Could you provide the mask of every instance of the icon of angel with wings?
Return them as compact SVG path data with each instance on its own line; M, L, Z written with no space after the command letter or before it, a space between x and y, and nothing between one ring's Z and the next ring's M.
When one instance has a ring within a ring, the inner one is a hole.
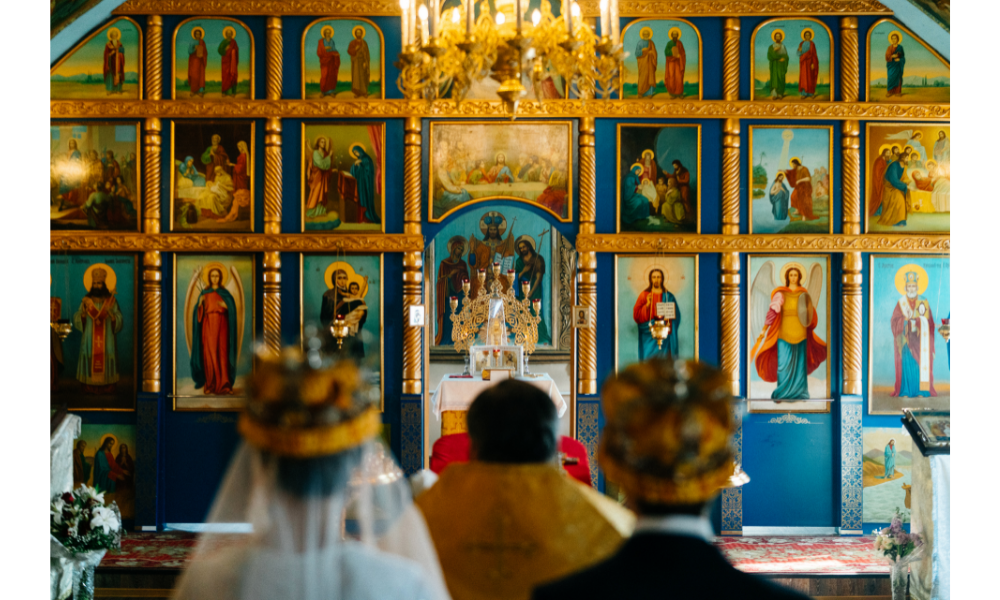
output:
M221 262L212 262L195 268L187 288L184 307L184 321L185 335L195 389L201 389L205 395L233 395L237 369L244 337L245 297L243 283L236 268L231 266L228 271Z
M780 268L780 280L774 278L778 269L773 260L767 260L755 276L751 287L750 332L760 332L750 356L761 379L778 385L770 397L775 400L800 400L809 398L808 375L812 373L828 358L826 344L816 333L818 319L815 304L821 293L824 279L822 266L814 264L806 277L806 269L799 263L790 260Z

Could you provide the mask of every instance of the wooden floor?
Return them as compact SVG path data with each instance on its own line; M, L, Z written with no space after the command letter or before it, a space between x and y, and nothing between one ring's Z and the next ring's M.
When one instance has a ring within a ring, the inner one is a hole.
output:
M817 600L887 600L891 598L890 581L888 576L795 576L763 576L773 582L806 594ZM120 600L156 598L169 598L180 572L179 570L157 569L104 569L98 568L95 574L96 586L95 598L116 598Z

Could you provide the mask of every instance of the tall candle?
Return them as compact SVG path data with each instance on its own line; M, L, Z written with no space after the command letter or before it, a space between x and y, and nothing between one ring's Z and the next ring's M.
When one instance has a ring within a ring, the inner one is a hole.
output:
M608 0L600 0L599 6L600 8L600 14L601 36L610 36L609 23L609 17Z
M417 37L417 14L418 12L416 0L410 0L409 17L409 30L408 37L410 44L415 44L418 42Z
M522 0L515 0L516 24L516 30L519 35L522 32L523 24Z
M430 0L430 4L429 8L430 12L430 33L431 37L436 37L438 33L438 28L440 15L439 0Z
M400 0L400 6L402 11L401 24L401 28L402 48L405 50L409 43L409 12L410 0Z
M471 36L474 28L474 20L475 4L474 0L466 0L466 32L467 36Z
M567 25L567 32L569 37L573 39L573 25L571 12L571 0L563 0L563 4L562 13Z
M425 46L428 42L428 13L426 5L422 4L419 9L420 24L421 30L421 43Z
M609 0L610 8L611 33L612 43L618 43L620 36L620 24L618 0Z

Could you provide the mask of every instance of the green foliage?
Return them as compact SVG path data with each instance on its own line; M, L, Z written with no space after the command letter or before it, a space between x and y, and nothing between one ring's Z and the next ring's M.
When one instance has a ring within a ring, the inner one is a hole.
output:
M758 184L762 184L766 185L768 182L768 177L766 169L761 165L754 165L752 172L752 177L753 183Z
M762 198L766 195L763 189L754 187L752 193L752 197L756 199L757 198Z

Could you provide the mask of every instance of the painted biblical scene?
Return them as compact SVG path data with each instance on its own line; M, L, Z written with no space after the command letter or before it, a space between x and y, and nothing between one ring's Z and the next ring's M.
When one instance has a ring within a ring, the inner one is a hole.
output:
M303 98L308 99L334 99L343 100L366 99L379 99L383 97L383 41L380 29L369 21L361 19L322 19L314 22L306 29L303 40Z
M194 255L178 254L175 259L174 361L175 381L175 408L201 410L235 409L240 407L247 392L248 379L252 372L254 333L254 302L255 286L253 257L245 255Z
M750 231L757 234L831 233L832 126L763 127L751 126L749 131L751 142L751 208Z
M327 352L351 359L367 370L368 380L376 392L380 390L382 367L382 280L381 255L309 255L302 255L302 328L317 327ZM336 341L329 330L337 316L343 317L349 326L349 333L338 350Z
M485 206L480 210L471 211L451 221L435 236L433 244L434 285L433 330L433 346L438 347L453 347L450 297L460 300L456 312L461 312L465 301L462 285L466 278L470 283L470 298L475 299L481 287L486 294L494 279L492 264L498 261L501 265L500 282L505 292L511 286L506 273L513 268L515 280L529 283L529 291L526 297L520 284L515 286L515 296L519 299L541 300L541 321L538 325L538 347L551 349L559 338L555 319L559 312L555 253L558 233L546 219L527 209L508 206ZM480 286L477 274L480 269L485 270L485 284Z
M172 231L209 232L253 232L254 206L254 125L252 121L184 121L172 123L173 169L171 179L172 201Z
M938 256L874 256L871 265L871 310L869 324L870 345L869 400L869 414L899 415L902 408L923 408L950 411L950 259Z
M630 23L622 33L622 42L627 53L623 61L622 98L679 99L685 98L696 99L701 98L701 42L698 30L690 22L680 19L640 19Z
M50 380L51 400L54 405L65 403L70 410L134 410L136 379L136 257L131 255L54 254L50 258L50 347Z
M780 406L794 406L784 401L830 398L828 349L829 335L829 258L825 256L753 256L749 257L751 287L748 300L748 343L752 343L748 361L749 373L749 400L781 401ZM796 403L802 405L816 404L814 408L827 409L824 403Z
M797 19L775 19L764 22L754 31L752 44L751 75L754 100L822 101L830 101L833 78L833 62L830 30L819 20L801 18Z
M619 255L616 259L616 370L655 356L694 359L698 358L697 271L697 257L676 255L663 256ZM658 318L664 318L669 326L667 337L660 343L652 336L650 325Z
M139 124L135 122L84 124L53 121L50 127L50 230L65 230L137 231L139 226L140 197L139 150Z
M385 171L385 138L384 123L363 123L303 124L303 174L302 179L303 225L305 231L383 231Z
M700 171L700 125L619 125L618 172L619 191L618 202L619 231L695 233L699 231Z
M137 100L141 98L141 81L142 37L140 28L132 19L118 18L80 43L51 69L50 82L50 99L55 100L106 100L110 99Z
M244 24L234 19L198 17L181 23L174 33L174 76L173 99L184 100L253 99L254 46L252 34Z
M85 485L96 488L99 492L103 492L106 503L116 502L123 519L132 519L135 515L136 478L135 463L136 452L135 445L135 425L104 425L82 424L80 436L73 441L73 489Z
M862 519L864 523L890 523L897 508L902 515L904 523L910 523L913 455L912 439L903 427L887 428L874 428L864 427L863 431L862 452L863 481L862 502Z
M573 181L571 144L572 136L571 124L567 122L441 123L431 123L430 220L436 222L465 205L492 199L507 199L526 202L542 208L563 221L571 221Z
M867 231L872 232L913 233L948 233L950 229L950 124L876 124L867 125L866 141Z
M869 31L868 81L867 102L929 102L950 103L950 64L942 57L898 22L886 19L877 22Z

